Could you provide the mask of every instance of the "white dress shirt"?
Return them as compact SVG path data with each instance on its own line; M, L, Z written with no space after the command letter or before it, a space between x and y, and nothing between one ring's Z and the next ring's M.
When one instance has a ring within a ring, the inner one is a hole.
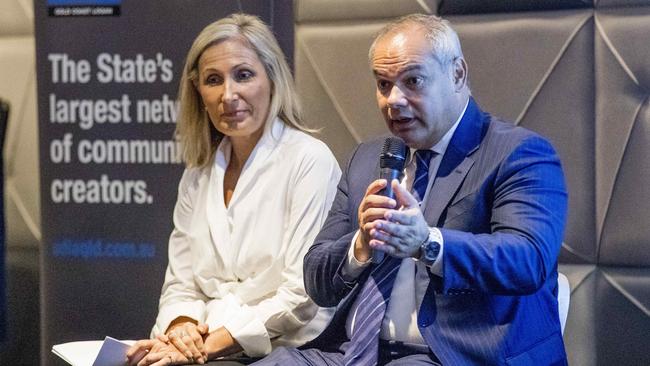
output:
M175 318L185 316L208 324L210 332L224 326L249 356L261 356L269 353L274 345L299 345L313 338L321 332L330 320L332 309L319 309L304 292L302 264L304 256L324 222L336 192L336 187L341 173L337 162L328 147L319 140L285 125L277 118L264 132L243 168L228 207L224 203L223 182L231 151L231 142L226 136L220 143L211 166L203 169L186 169L181 180L174 215L174 228L169 241L169 262L161 295L157 320L151 335L163 333Z
M386 340L392 340L416 344L425 344L417 325L417 313L429 283L428 271L442 277L444 242L443 238L438 256L430 268L413 258L404 258L397 273L380 331L379 338ZM426 202L442 159L456 129L465 113L469 99L462 112L454 124L446 133L431 149L436 153L429 166L429 180L425 194L421 202ZM354 277L359 276L372 261L360 262L354 257L354 244L359 231L352 240L348 255L348 259L344 266L346 274ZM411 154L404 170L404 178L400 184L411 192L416 169L415 149L411 149ZM346 324L347 337L351 338L355 314L347 317Z

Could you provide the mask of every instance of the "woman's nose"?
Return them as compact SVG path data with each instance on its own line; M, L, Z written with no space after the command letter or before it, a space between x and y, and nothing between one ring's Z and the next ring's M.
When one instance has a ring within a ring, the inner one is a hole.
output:
M225 102L231 102L236 100L239 98L238 91L238 84L234 81L228 79L224 81L223 88L222 100Z

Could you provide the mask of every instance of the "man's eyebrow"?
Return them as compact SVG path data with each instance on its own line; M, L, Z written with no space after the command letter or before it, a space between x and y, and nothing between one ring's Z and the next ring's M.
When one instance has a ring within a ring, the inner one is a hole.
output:
M424 67L420 64L410 64L412 65L408 65L403 68L399 70L398 74L401 74L415 70L420 70ZM375 69L373 69L373 74L376 76L382 76L383 74L379 71Z

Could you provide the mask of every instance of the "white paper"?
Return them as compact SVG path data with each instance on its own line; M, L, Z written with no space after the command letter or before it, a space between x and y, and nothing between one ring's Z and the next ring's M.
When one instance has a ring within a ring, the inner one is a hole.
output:
M51 348L53 353L71 365L76 366L121 366L125 364L127 350L135 341L120 341L111 337L107 337L102 341L83 341L71 342L55 345Z

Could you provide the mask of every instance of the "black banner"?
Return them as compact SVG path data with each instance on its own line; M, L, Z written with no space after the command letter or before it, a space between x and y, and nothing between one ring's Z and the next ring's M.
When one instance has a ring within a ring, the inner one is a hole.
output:
M234 12L256 13L271 26L288 58L293 54L292 0L249 0L245 1L189 0L34 0L37 57L42 225L43 235L41 257L42 365L54 364L51 345L75 340L102 339L106 334L123 340L147 337L154 322L167 259L167 240L172 228L172 212L182 168L178 155L179 149L172 137L178 112L176 95L185 56L194 38L205 25Z

